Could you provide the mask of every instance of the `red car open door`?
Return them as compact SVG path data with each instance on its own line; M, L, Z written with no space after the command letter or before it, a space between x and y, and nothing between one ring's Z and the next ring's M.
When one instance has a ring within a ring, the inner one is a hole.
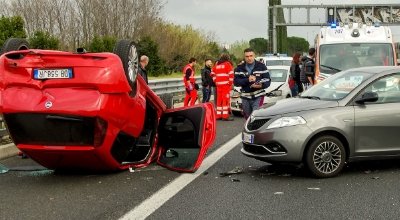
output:
M171 109L167 110L161 117L159 125L159 143L159 153L157 162L162 166L166 167L169 169L182 172L195 172L202 162L208 149L214 141L216 133L215 122L215 111L211 102L185 108Z

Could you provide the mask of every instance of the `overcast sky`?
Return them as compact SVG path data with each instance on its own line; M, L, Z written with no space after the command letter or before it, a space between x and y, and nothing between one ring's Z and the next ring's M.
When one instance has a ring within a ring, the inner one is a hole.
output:
M174 23L184 25L189 24L196 28L201 29L207 32L212 32L216 35L217 39L220 43L232 43L239 40L249 40L253 38L260 37L267 38L267 26L268 18L267 14L268 0L166 0L163 11L163 18ZM335 5L352 4L377 4L377 0L322 0L306 0L302 1L292 0L282 0L282 5L299 4L300 1L303 4L319 5L321 4L328 5L335 1ZM305 38L311 43L319 29L318 27L288 27L288 36L296 36ZM393 36L396 41L400 41L400 27L392 27ZM400 0L382 0L378 4L399 4ZM320 19L324 19L325 15L324 13ZM292 14L292 23L295 17ZM303 13L298 11L297 13Z

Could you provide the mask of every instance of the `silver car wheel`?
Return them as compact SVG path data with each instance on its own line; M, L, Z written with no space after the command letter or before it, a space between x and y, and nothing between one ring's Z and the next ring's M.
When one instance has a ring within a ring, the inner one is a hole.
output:
M320 172L325 174L329 174L335 172L338 168L342 162L342 159L341 150L337 144L333 142L329 141L325 141L325 142L320 143L316 148L313 155L313 160L315 168Z
M137 76L139 68L139 53L138 55L137 49L134 43L134 42L124 39L126 40L121 40L117 41L113 51L116 55L118 55L122 63L125 75L132 90L129 93L130 96L133 97L136 95L137 89Z
M309 145L305 153L304 161L308 168L315 177L321 178L325 178L332 177L338 175L343 168L345 164L346 160L346 150L341 140L335 136L329 135L322 135L314 137L314 139Z
M132 82L135 81L137 75L138 69L138 54L135 46L133 45L132 44L129 50L128 59L128 69L129 77Z

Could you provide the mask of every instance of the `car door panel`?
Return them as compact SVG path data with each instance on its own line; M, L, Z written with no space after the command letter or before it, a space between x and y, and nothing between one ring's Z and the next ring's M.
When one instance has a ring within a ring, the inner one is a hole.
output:
M355 107L355 145L357 154L366 156L371 152L379 152L375 154L393 153L393 151L400 151L400 137L399 133L400 123L400 103L389 103L387 104L372 104L364 106L359 106Z
M157 162L161 165L170 169L182 172L194 172L201 164L209 147L211 146L215 138L216 129L215 128L215 111L213 105L210 103L203 103L192 107L167 110L160 120L159 131L159 154Z

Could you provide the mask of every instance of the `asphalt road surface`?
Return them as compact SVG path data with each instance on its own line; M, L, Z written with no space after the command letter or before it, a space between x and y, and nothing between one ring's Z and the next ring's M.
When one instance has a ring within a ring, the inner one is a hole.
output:
M194 174L182 174L167 170L154 164L142 169L137 169L133 172L127 171L105 174L71 173L58 173L39 166L29 159L15 157L2 160L0 164L9 167L10 171L0 175L0 219L119 219L123 217L127 219L145 218L150 219L296 219L399 219L400 209L400 160L355 163L347 166L339 177L327 179L314 179L300 166L272 165L243 156L240 152L240 144L228 145L236 140L245 120L241 118L235 118L235 121L218 121L216 141L202 167ZM206 161L218 154L222 157L214 163ZM224 147L228 149L226 154L222 154ZM185 182L190 177L192 182ZM141 215L136 215L138 209ZM147 209L152 210L143 213Z

